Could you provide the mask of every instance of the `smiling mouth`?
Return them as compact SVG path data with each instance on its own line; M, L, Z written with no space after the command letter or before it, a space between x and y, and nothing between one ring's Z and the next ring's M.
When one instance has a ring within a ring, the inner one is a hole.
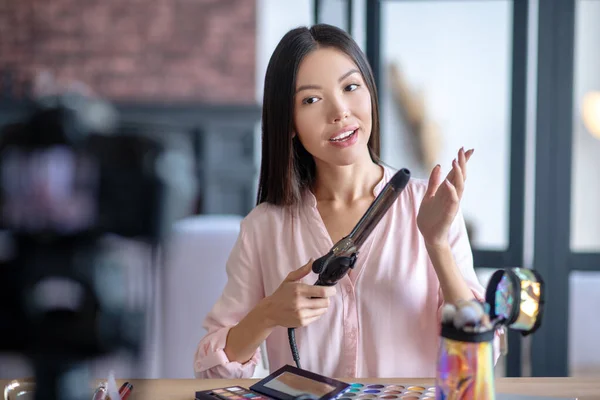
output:
M343 142L348 140L353 137L356 133L358 129L356 129L354 130L343 133L335 138L329 139L329 141L334 142Z

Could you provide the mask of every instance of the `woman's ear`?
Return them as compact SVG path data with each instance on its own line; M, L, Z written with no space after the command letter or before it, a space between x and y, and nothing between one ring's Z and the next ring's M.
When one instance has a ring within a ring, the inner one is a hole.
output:
M293 132L292 133L292 139L295 139L296 137L297 136L295 131Z

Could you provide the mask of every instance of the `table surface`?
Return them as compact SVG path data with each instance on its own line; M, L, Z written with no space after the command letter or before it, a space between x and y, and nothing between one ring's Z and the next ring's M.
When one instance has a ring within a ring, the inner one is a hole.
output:
M564 377L562 378L497 378L495 382L497 393L507 393L556 397L576 397L580 400L600 400L600 378L580 378ZM230 380L208 379L204 380L198 379L134 379L128 380L134 387L130 400L142 399L147 400L193 400L195 391L205 390L236 385L247 388L259 380L253 379L234 379ZM347 379L341 378L342 381L355 383L412 384L426 386L434 386L434 379L381 378L359 379ZM11 381L8 380L0 380L0 384L2 388ZM119 385L127 380L118 380Z

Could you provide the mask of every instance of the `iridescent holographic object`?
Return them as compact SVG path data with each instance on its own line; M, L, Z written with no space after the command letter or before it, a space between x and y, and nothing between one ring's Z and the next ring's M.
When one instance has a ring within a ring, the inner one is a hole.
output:
M521 268L497 270L492 276L487 287L485 304L476 299L460 301L455 304L446 304L442 309L441 334L436 377L436 400L495 400L493 365L493 341L497 331L503 335L504 327L520 331L524 335L531 334L540 326L544 301L544 285L540 276L533 270Z
M493 360L493 349L494 329L478 333L459 330L451 325L443 325L441 335L436 378L436 399L451 400L491 400L495 399Z
M535 332L540 325L543 313L544 295L544 284L540 276L534 270L523 268L511 268L497 271L493 274L487 287L486 300L490 307L490 319L501 325L520 331L525 336Z

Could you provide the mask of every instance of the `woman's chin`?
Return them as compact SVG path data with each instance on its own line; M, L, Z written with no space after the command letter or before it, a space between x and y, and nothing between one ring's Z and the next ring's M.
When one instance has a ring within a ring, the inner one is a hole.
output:
M370 162L372 162L370 157L367 152L367 157L361 154L340 154L330 158L328 164L335 166L344 167L358 165L365 165Z

